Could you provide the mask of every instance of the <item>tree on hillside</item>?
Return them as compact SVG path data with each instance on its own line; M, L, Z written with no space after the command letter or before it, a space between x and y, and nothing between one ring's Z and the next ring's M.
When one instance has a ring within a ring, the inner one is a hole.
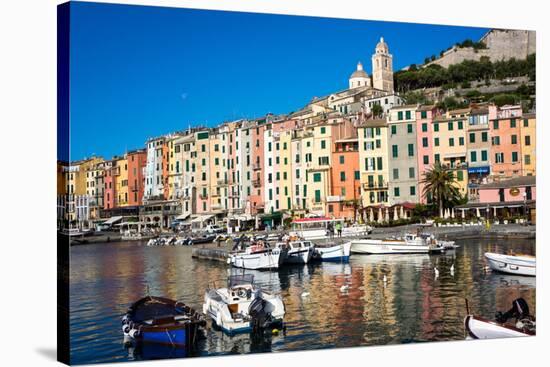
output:
M452 170L443 166L440 162L436 162L433 166L424 173L421 182L424 186L423 195L426 199L432 198L438 209L442 218L444 209L448 208L463 200L458 189L456 178Z
M381 116L383 112L383 108L378 104L374 104L371 109L373 116L374 117L376 118Z

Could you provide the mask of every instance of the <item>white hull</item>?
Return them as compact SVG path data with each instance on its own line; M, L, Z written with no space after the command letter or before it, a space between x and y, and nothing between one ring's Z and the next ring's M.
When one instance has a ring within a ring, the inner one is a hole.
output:
M312 252L309 248L295 248L297 249L292 249L288 251L283 261L284 263L297 264L307 264L311 258Z
M485 256L489 265L492 270L504 273L511 274L529 276L536 276L536 261L534 257L518 256L512 256L493 253L485 253Z
M429 253L430 249L430 245L418 244L410 244L404 241L392 241L368 239L363 239L359 240L351 240L351 252L358 254L401 254L424 253Z
M320 256L321 260L326 261L330 261L345 260L349 259L351 251L352 242L348 242L330 247L316 247L316 250Z
M476 339L489 339L513 337L517 337L530 336L530 334L525 333L518 329L511 327L507 327L498 323L477 318L471 315L467 315L464 321L465 327L470 337Z
M249 253L243 252L230 255L229 259L229 263L235 267L239 268L256 270L263 269L274 269L279 267L281 258L281 249L271 249L269 250L263 251L255 253Z

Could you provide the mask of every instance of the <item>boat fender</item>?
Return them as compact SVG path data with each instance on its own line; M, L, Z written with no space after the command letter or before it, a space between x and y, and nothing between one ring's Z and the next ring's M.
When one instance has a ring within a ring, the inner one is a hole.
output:
M129 324L126 324L122 326L122 330L124 334L128 334L129 333L131 329L128 325Z
M140 335L141 334L139 329L133 329L129 332L129 336L135 339L139 337Z
M128 323L129 321L129 315L125 315L124 317L123 315L122 322L123 325Z

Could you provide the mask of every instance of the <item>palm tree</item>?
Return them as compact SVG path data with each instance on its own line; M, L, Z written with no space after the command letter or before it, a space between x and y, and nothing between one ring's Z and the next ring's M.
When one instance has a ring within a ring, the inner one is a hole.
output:
M424 177L421 182L424 185L423 194L426 199L430 194L435 204L436 202L441 218L443 215L443 210L453 204L459 201L461 197L458 187L456 185L456 178L452 170L444 166L443 167L439 161L432 166L432 168L423 173Z

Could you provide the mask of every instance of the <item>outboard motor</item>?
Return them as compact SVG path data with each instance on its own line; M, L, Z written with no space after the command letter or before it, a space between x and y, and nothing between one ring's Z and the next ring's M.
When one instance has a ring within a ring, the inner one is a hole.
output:
M251 319L253 333L257 333L264 330L268 326L271 319L271 313L266 310L267 301L262 298L261 290L255 291L255 298L251 303L249 307L248 312L252 320Z
M527 319L531 319L532 317L529 312L529 307L526 301L522 298L518 298L512 302L512 308L504 313L498 311L495 317L496 321L500 323L504 323L510 319L513 318L517 320Z

